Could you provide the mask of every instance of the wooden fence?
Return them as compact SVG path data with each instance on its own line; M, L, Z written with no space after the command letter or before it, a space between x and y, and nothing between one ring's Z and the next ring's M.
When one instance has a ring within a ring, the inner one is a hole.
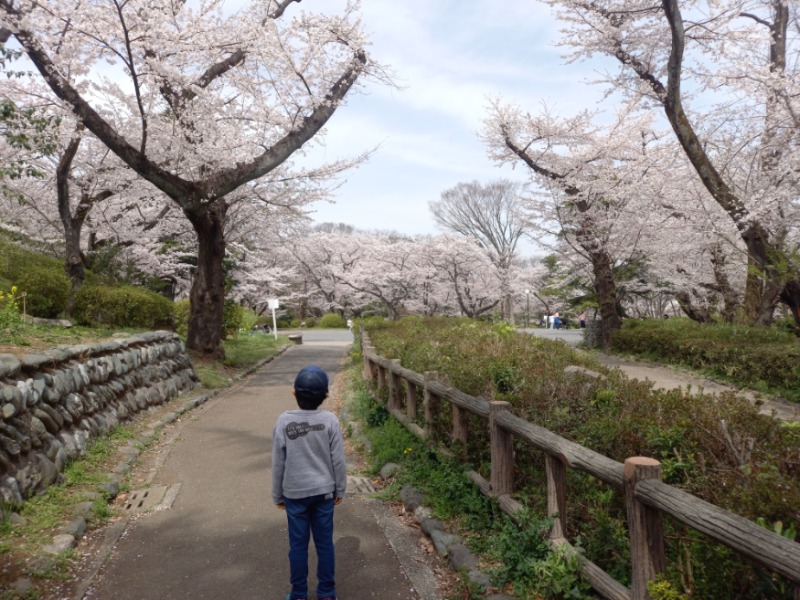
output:
M626 587L581 554L577 554L582 575L598 593L612 600L648 600L647 583L666 570L662 517L664 513L721 543L743 556L785 577L795 584L795 600L800 599L800 545L735 514L725 510L661 481L661 466L658 460L645 457L631 457L620 463L513 415L507 402L489 401L481 397L474 397L438 382L433 371L422 375L402 367L399 360L386 359L376 353L367 333L362 332L364 376L379 388L388 388L387 410L410 430L422 438L430 437L430 427L442 401L449 402L452 410L451 439L466 444L469 432L466 418L469 413L487 420L490 435L491 471L488 480L474 470L468 473L483 493L496 499L501 509L512 517L523 507L512 498L514 465L513 441L515 436L545 453L547 490L547 512L553 523L548 537L554 546L571 546L564 536L567 495L566 476L567 468L577 469L615 487L625 496L631 551L631 588ZM416 423L420 389L423 400L424 428Z

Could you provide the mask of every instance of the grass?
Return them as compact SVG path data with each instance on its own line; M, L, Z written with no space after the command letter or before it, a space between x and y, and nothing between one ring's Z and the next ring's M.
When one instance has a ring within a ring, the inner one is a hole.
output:
M276 355L285 346L289 343L288 338L283 335L279 335L277 340L272 336L261 333L249 335L240 335L224 340L223 345L226 357L223 361L210 360L196 355L192 355L192 361L199 379L205 388L213 390L223 388L230 385L235 375L252 367L262 360Z
M22 354L50 348L62 345L74 345L101 340L111 339L114 333L126 333L131 335L143 332L143 329L119 328L92 328L80 326L75 326L68 328L52 325L39 325L23 322L19 322L6 329L0 329L0 352L12 352Z
M280 349L289 343L288 337L280 334L277 339L272 335L261 333L252 334L242 334L224 341L224 345L226 357L223 363L226 367L245 368L253 365L267 357L274 356Z

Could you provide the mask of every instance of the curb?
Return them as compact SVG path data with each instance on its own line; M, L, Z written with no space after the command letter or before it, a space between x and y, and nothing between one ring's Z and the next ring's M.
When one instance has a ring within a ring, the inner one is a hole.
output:
M478 588L485 594L492 585L489 576L477 568L479 560L464 544L461 537L446 530L444 523L432 516L431 509L423 505L424 495L412 485L405 485L400 492L400 497L406 512L413 514L415 522L419 525L421 530L431 541L437 553L442 559L446 559L452 570L463 574L470 584ZM504 594L490 594L485 597L489 600L514 600L514 597ZM394 463L388 463L382 470L388 467Z

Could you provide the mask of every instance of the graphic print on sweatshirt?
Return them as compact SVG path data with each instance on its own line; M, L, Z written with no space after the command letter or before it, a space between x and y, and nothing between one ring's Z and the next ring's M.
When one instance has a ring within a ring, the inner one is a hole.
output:
M294 422L290 422L286 427L285 431L288 439L293 440L297 439L299 437L307 435L310 431L324 431L326 428L325 424L311 425L307 422L298 423Z

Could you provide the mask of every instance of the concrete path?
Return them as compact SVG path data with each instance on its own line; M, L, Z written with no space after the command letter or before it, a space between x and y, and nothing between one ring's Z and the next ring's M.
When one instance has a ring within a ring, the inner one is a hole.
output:
M674 389L691 387L693 393L701 392L712 394L734 391L742 395L752 402L758 404L760 413L773 416L786 421L800 421L800 405L780 399L766 397L750 390L741 390L694 373L688 370L659 364L592 351L593 356L604 366L621 369L630 379L647 380L653 382L654 389ZM547 339L564 342L575 347L583 341L583 330L578 329L566 330L538 329L533 328L520 330L526 333Z
M289 587L287 527L285 513L273 507L271 496L271 434L277 416L285 410L296 407L291 392L296 371L308 364L317 364L335 378L353 337L347 331L304 331L303 341L236 386L186 415L168 452L151 483L179 490L171 507L129 519L116 540L110 560L81 597L103 600L229 599L283 599ZM363 498L351 483L346 500L335 510L335 539L337 562L337 586L340 599L349 600L384 598L403 600L437 600L434 575L422 571L417 540L422 534L398 522L382 503ZM312 597L316 582L314 557L309 582ZM384 528L394 529L387 538Z

